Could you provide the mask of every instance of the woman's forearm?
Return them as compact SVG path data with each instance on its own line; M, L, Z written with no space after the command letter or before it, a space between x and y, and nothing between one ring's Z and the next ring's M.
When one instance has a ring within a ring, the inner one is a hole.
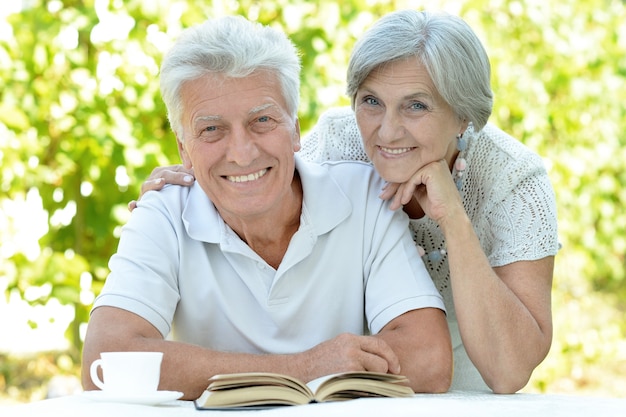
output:
M518 391L527 383L533 370L545 357L551 344L552 332L550 297L553 265L552 258L536 261L518 262L495 269L491 267L467 216L461 216L446 225L446 239L453 297L461 336L468 355L489 387L495 392L506 393Z

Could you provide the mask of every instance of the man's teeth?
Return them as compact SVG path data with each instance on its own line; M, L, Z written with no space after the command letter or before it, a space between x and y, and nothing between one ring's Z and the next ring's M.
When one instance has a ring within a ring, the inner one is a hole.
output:
M228 176L226 177L229 181L238 183L252 181L257 180L266 174L268 170L264 169L255 173L241 176Z
M386 153L395 154L399 154L407 152L408 152L413 148L408 147L404 148L391 148L381 147L381 150Z

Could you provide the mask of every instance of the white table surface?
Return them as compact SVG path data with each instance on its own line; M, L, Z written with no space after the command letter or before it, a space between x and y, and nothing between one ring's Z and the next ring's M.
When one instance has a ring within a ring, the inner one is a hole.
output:
M362 399L340 402L277 408L266 410L228 411L200 411L195 409L192 402L176 401L155 406L138 405L118 403L96 402L80 394L14 406L0 407L0 416L5 417L38 416L91 417L184 417L188 416L203 417L253 417L301 417L316 416L331 417L335 416L384 417L400 416L475 417L495 416L502 417L536 417L541 416L560 417L626 417L626 398L603 398L565 395L529 394L498 395L489 393L450 392L445 394L417 394L414 398L392 399Z

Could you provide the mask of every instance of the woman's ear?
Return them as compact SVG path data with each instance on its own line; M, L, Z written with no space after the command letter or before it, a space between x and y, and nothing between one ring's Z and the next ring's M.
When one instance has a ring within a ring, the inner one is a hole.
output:
M463 135L467 129L469 125L469 121L467 119L463 119L462 118L461 123L459 134Z

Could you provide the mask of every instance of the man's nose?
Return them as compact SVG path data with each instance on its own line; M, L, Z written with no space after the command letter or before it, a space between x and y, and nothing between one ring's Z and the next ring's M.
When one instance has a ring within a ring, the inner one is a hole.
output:
M249 166L259 155L259 151L256 143L252 135L244 128L234 128L231 132L228 144L227 156L228 162L233 162L240 166Z

